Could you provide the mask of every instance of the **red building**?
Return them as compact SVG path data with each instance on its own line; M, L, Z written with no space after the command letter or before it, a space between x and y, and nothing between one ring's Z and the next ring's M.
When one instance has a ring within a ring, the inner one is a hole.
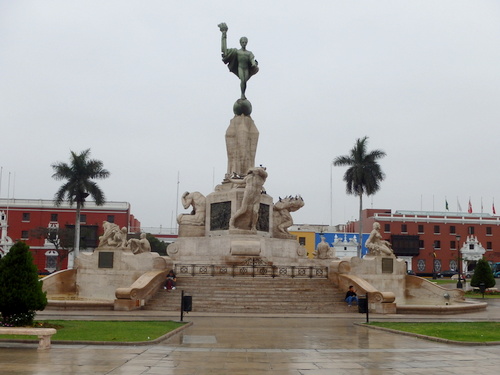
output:
M370 232L374 222L379 222L381 226L381 233L385 240L390 241L397 256L406 260L409 268L418 273L425 273L429 274L446 270L458 270L461 265L463 271L472 270L475 265L475 261L483 257L490 263L500 262L500 217L484 213L463 213L412 211L393 211L389 209L367 209L362 211L363 232ZM348 231L357 232L359 222L348 223Z
M52 200L4 199L0 199L0 256L6 255L12 244L21 239L29 245L40 273L50 273L57 269L67 268L68 250L72 246L59 246L59 242L63 245L63 239L57 240L66 233L72 233L75 225L76 205L70 206L66 202L57 208ZM130 212L130 204L126 202L108 202L102 206L98 206L93 202L86 202L85 206L81 211L81 251L93 251L98 245L99 237L103 232L102 225L103 221L111 222L128 229L129 233L140 231L140 223ZM49 240L47 234L50 230L52 234Z

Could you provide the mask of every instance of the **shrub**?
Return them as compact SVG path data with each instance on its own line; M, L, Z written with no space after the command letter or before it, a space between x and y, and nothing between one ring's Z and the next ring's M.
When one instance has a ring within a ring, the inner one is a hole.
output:
M471 286L475 287L479 287L481 283L484 283L486 288L491 288L495 286L496 282L493 276L491 268L487 261L483 259L479 259L474 270L474 274L471 280Z
M0 310L2 317L0 325L9 326L17 326L32 325L36 310L43 310L47 304L46 293L42 291L42 283L38 277L38 271L28 246L22 242L18 242L13 245L8 253L0 261Z

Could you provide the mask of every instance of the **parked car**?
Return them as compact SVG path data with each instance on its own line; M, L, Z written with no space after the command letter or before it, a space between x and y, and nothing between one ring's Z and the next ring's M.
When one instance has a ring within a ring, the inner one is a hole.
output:
M499 278L500 276L500 271L498 271L494 273L494 277L497 278Z
M416 275L415 271L411 270L407 270L407 274L410 275L414 275L415 276Z
M442 278L443 277L448 277L452 278L451 277L458 274L458 271L454 270L445 270L440 272Z

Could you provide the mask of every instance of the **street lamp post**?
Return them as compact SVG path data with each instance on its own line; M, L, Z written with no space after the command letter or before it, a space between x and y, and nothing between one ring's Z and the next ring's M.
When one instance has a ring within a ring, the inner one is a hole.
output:
M458 281L456 287L460 289L464 288L463 287L462 282L462 259L461 252L460 248L459 243L461 236L457 234L456 236L458 255Z
M433 280L437 279L436 270L436 242L434 242L433 247L433 274L432 278Z

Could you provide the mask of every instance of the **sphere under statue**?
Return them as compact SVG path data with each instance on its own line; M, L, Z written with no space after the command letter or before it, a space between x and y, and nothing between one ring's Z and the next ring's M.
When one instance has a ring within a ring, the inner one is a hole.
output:
M238 116L243 115L250 116L250 115L252 111L252 106L249 100L245 99L239 99L234 103L233 108L233 113Z

